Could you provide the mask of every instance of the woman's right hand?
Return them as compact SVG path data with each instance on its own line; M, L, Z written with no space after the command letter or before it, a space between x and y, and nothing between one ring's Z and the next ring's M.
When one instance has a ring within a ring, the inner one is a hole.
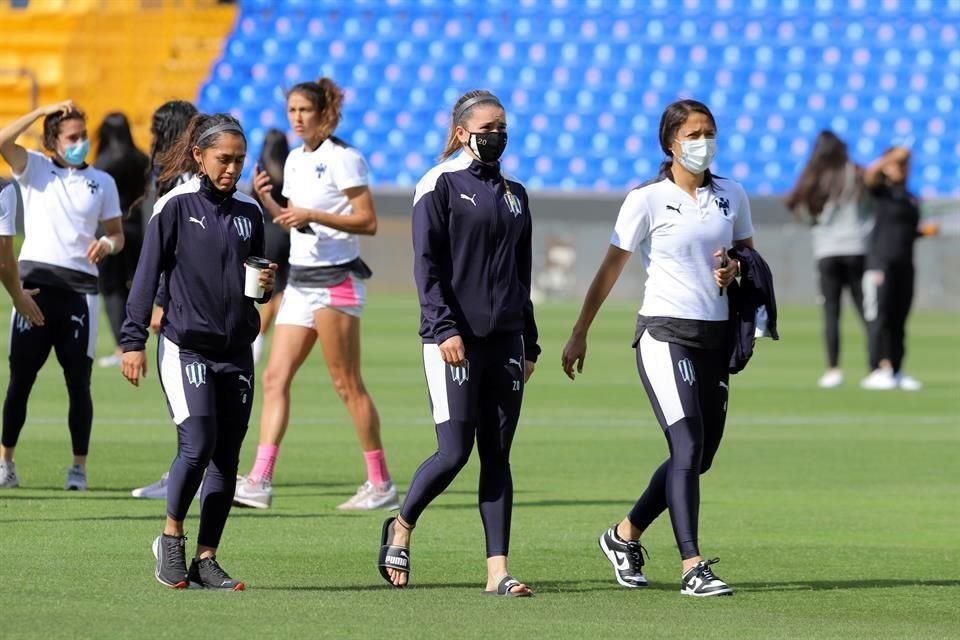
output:
M256 193L261 201L265 201L268 195L271 194L273 187L271 180L270 175L257 164L254 170L254 179L253 186Z
M77 110L73 100L67 100L40 108L40 110L43 116L53 115L59 113L66 115Z
M571 335L562 353L562 367L564 372L571 380L575 380L574 365L576 365L576 373L582 373L587 348L586 335L575 330Z
M130 351L123 353L121 361L121 371L123 376L132 384L138 387L139 383L141 377L146 377L147 369L147 361L145 351Z
M455 335L442 342L439 346L442 358L445 363L454 367L459 367L464 366L466 361L464 344L461 336Z

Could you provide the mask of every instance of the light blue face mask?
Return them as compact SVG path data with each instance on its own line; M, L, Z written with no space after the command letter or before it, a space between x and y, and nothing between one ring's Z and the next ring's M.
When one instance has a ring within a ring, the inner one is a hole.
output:
M63 159L69 164L78 166L83 164L89 152L90 147L90 143L89 139L86 139L65 148L63 154Z

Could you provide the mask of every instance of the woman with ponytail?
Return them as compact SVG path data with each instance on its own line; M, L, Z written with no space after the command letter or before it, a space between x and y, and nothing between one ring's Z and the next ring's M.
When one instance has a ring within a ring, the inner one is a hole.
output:
M398 517L388 518L383 524L378 564L381 576L395 588L409 583L411 534L423 511L450 484L469 459L475 440L480 458L479 507L485 533L487 574L486 593L512 597L531 597L532 589L509 574L508 562L513 490L509 456L520 414L524 388L534 369L540 350L530 294L532 264L531 215L524 185L502 174L499 161L507 142L506 112L497 97L488 91L476 90L464 94L454 106L447 143L439 163L418 182L413 205L413 238L416 282L421 310L420 336L423 344L423 362L439 448L416 471Z
M123 376L136 386L147 371L145 347L152 308L162 274L166 287L158 353L160 380L178 436L178 453L170 468L166 491L166 520L162 533L153 541L156 580L170 588L185 588L191 583L210 589L242 591L244 583L229 576L217 562L216 556L234 495L240 448L247 429L254 393L254 379L251 344L259 332L259 316L253 302L268 303L272 292L276 265L263 260L264 232L262 210L252 198L235 190L246 157L246 140L240 124L229 115L194 115L182 137L161 155L159 182L169 182L189 171L198 175L170 191L156 203L146 231L142 251L130 293L121 338ZM202 481L201 508L196 555L187 569L184 520Z
M258 198L273 221L290 232L290 266L286 289L276 318L269 359L264 374L264 393L260 424L260 438L253 469L237 487L236 503L265 510L271 506L274 467L290 415L290 388L295 375L319 340L334 388L352 417L367 466L367 479L352 497L338 507L343 510L395 509L398 505L397 491L388 471L380 435L380 417L361 376L360 320L366 300L365 280L372 274L359 255L359 236L376 234L377 219L369 184L368 167L362 155L333 134L340 120L343 93L333 81L323 77L319 81L296 84L287 94L287 112L290 125L303 142L285 159L282 196L288 200L283 207L274 195L272 179L264 167L258 167L254 183Z

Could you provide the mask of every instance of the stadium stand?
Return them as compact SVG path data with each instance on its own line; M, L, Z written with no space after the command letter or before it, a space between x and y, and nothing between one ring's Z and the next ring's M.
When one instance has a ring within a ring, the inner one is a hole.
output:
M380 184L412 185L440 151L448 107L465 89L487 87L503 96L511 115L511 142L504 162L533 188L622 189L655 171L657 119L665 104L681 95L706 100L718 116L722 139L717 169L739 180L755 195L781 193L790 187L817 131L828 126L849 140L857 160L868 161L897 137L917 139L916 188L925 195L960 195L960 133L947 123L960 98L960 0L487 0L481 4L465 0L241 0L238 20L199 95L202 110L232 112L251 130L255 156L264 132L271 126L284 126L283 88L326 74L348 89L341 133L367 154Z

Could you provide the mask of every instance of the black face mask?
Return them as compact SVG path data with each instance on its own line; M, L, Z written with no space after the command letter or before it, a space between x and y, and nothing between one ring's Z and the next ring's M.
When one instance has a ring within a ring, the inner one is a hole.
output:
M507 134L504 130L498 132L476 133L471 133L468 144L473 151L482 162L493 162L498 161L505 149L507 142Z

